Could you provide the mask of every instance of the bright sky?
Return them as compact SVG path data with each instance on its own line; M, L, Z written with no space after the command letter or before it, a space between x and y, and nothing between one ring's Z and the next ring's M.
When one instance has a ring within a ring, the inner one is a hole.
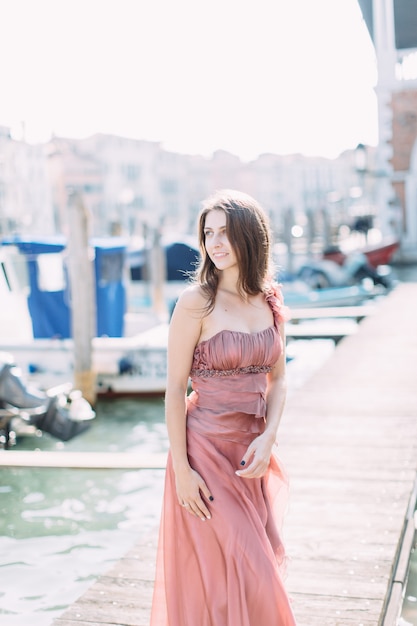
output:
M359 143L377 145L376 66L374 51L356 0L0 0L0 125L11 125L16 137L24 120L27 141L45 141L53 134L79 138L102 132L161 142L164 148L183 153L210 155L215 149L225 149L247 160L265 152L284 154L296 152L333 157Z

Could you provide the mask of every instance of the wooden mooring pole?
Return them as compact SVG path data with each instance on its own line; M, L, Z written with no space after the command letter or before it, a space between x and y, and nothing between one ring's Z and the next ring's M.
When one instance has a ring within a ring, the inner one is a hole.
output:
M167 312L167 308L165 300L164 287L166 279L166 264L165 253L162 246L161 239L161 226L156 226L151 231L150 268L149 266L150 274L152 305L153 310L157 317L162 320L166 318Z
M95 304L93 286L93 269L88 239L89 231L89 223L88 212L79 194L75 191L70 191L68 198L68 222L69 226L68 249L68 256L70 287L71 295L72 329L74 345L74 386L81 391L83 395L90 404L94 405L96 401L96 376L92 369L92 340L95 334Z

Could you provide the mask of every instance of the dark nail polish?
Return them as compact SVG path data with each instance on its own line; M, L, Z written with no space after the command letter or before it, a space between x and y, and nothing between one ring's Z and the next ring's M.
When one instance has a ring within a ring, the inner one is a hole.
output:
M245 462L243 459L240 464L242 466L246 465L245 464Z
M209 498L210 501L213 501L214 499L212 495L210 495Z

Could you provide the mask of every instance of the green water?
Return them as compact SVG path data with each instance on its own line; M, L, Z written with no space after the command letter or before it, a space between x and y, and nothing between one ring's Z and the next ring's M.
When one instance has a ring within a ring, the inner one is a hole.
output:
M163 484L163 472L159 470L95 470L2 468L0 479L0 625L5 626L47 626L102 573L134 544L138 537L154 527L159 518ZM97 416L89 431L64 445L46 434L37 440L32 437L19 439L17 449L105 451L154 452L165 452L168 444L164 422L162 400L146 401L120 400L97 404Z

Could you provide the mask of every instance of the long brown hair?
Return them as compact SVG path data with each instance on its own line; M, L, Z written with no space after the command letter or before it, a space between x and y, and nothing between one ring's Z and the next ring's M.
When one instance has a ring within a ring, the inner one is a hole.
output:
M219 280L219 272L206 252L204 228L207 214L213 210L223 211L226 215L226 230L228 238L237 258L239 270L238 288L241 294L255 295L266 290L272 272L271 263L271 234L268 217L258 202L248 195L242 192L226 189L217 192L205 200L199 215L198 226L198 234L201 257L195 273L195 279L200 285L208 297L207 309L209 313L213 308Z

